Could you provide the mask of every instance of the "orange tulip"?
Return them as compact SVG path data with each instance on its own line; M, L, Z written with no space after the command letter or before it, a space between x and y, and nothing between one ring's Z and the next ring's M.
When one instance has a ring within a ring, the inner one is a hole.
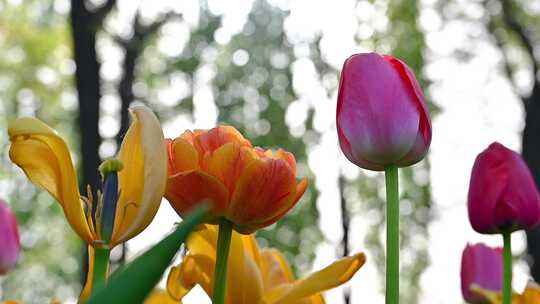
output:
M307 184L306 177L297 184L296 177L296 161L292 154L281 149L274 151L255 147L234 128L229 126L220 126L209 130L186 131L180 137L167 141L169 175L165 196L181 217L186 214L195 206L205 201L210 205L211 215L207 223L218 223L220 218L224 218L233 223L234 230L246 235L274 223L296 204L306 190Z

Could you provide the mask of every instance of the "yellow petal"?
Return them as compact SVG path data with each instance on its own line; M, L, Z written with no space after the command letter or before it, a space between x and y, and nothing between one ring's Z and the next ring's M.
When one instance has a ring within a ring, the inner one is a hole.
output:
M257 264L248 251L244 246L245 243L242 236L234 231L231 240L228 264L226 298L228 303L241 304L253 304L255 299L261 299L263 291L263 279Z
M526 288L521 298L521 303L519 304L535 304L540 303L540 286L535 283L531 281L531 282L528 283Z
M92 246L88 246L88 270L86 278L86 282L84 287L80 294L79 299L80 302L84 302L90 298L92 291L93 278L94 262L94 249Z
M212 225L204 224L196 231L191 234L188 239L187 244L188 249L191 254L200 255L204 255L210 257L215 260L215 255L217 240L218 233L218 229L216 225Z
M48 191L61 205L68 221L77 234L88 243L92 245L93 237L86 221L82 203L78 189L78 183L77 178L66 143L57 135L55 131L39 120L34 118L19 118L9 125L8 132L12 144L9 151L10 159L25 172L28 177L33 183L42 187Z
M263 303L268 304L294 304L303 299L324 291L338 286L348 281L365 262L365 256L362 252L353 256L340 259L329 266L315 273L304 279L291 283L282 285L274 288L265 293Z
M147 227L154 217L158 209L165 190L167 175L167 156L164 137L160 124L153 112L144 106L131 107L131 112L134 119L122 143L119 154L119 158L124 165L124 169L119 172L119 182L120 196L118 202L113 236L111 242L112 246L125 241L135 236Z
M167 279L167 291L172 298L179 301L197 284L201 286L209 296L210 295L213 287L213 280L212 282L215 260L213 260L207 256L201 255L196 255L188 254L179 265L172 268Z
M250 304L255 303L253 299L260 299L262 295L263 281L257 261L258 257L258 250L253 236L245 236L233 231L230 247L228 265L226 299L226 303L243 304ZM177 274L184 277L183 283L186 290L191 288L186 279L193 278L197 278L197 282L191 282L191 284L200 284L210 297L212 294L213 278L215 263L215 255L218 232L217 226L213 225L204 225L203 228L198 230L192 234L188 240L188 247L190 254L183 259L182 266L182 274ZM196 266L190 265L191 262L195 262ZM209 281L205 280L208 275ZM252 252L257 249L256 253ZM205 286L209 284L210 287Z
M260 252L262 263L261 270L264 275L265 290L268 290L272 288L283 284L290 283L294 281L294 277L286 260L284 256L278 250L269 248L265 248Z
M149 296L145 299L144 304L181 304L181 300L180 302L176 301L172 298L169 295L166 291L159 289L154 289Z

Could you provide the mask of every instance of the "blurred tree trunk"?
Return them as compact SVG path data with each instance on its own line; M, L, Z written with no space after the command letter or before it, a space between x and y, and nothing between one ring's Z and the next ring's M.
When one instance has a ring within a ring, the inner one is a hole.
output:
M518 2L510 0L498 0L501 10L497 14L491 15L488 23L488 27L503 55L505 72L517 91L517 85L513 82L515 71L515 62L513 62L508 54L508 45L514 43L522 50L530 64L530 73L532 84L532 88L530 93L520 96L523 103L525 114L525 124L522 136L522 156L530 169L538 188L540 189L540 81L537 76L540 72L540 61L535 56L538 52L536 45L532 38L531 29L526 27L527 23L523 17L524 8L519 6ZM531 274L536 282L540 282L540 227L527 232L527 249L530 259L530 264Z
M99 147L101 143L101 138L99 134L99 120L100 108L99 104L101 97L100 64L97 57L96 48L96 37L97 31L101 26L104 19L115 4L115 0L109 0L101 7L91 11L87 8L83 0L71 0L70 22L73 44L73 54L76 67L75 80L78 96L79 113L78 122L80 134L81 176L81 192L86 194L86 186L90 186L94 195L100 184L100 177L97 169L101 161L99 155ZM87 252L85 246L84 251L81 283L85 284L87 269Z
M525 124L522 141L522 154L532 173L538 188L540 189L540 82L536 81L534 87L530 96L525 101ZM536 282L540 282L540 227L539 227L527 232L527 247L528 253L531 257L530 265L531 267L531 274Z

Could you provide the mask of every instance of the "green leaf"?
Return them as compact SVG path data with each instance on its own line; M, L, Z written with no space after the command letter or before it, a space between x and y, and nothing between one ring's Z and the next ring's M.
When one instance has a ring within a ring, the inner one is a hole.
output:
M182 244L195 227L202 222L207 215L207 208L197 208L182 221L176 230L153 247L111 276L106 286L99 290L89 299L88 304L103 303L142 303L158 282L169 265Z

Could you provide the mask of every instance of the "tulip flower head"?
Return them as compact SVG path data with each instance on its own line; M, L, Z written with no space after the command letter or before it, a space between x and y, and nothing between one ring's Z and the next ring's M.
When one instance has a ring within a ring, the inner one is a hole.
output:
M531 229L540 222L540 196L529 169L519 154L496 142L491 144L488 148L478 155L472 169L468 197L468 213L470 222L474 230L480 233L489 234L500 233L504 231L514 231L520 229Z
M12 161L22 169L33 183L46 189L61 205L68 221L76 233L91 246L111 248L118 244L126 241L139 233L150 223L158 209L165 188L167 167L163 133L156 117L149 109L143 106L130 108L134 119L125 136L120 149L117 162L106 163L104 174L104 192L98 191L98 197L94 197L89 188L85 197L79 193L77 176L66 143L56 132L40 120L33 118L20 118L11 123L8 131L11 142L9 154Z
M480 304L484 303L484 298L473 291L472 287L495 292L499 292L502 288L502 275L503 269L502 248L492 248L481 243L473 245L467 244L462 254L461 267L461 286L463 297L468 303L475 304Z
M4 274L15 267L20 249L20 245L19 236L16 219L14 215L4 201L0 200L0 275Z
M382 171L387 165L396 165L400 167L409 166L418 162L424 157L428 150L432 135L430 119L422 91L412 71L405 63L391 56L370 53L353 55L345 61L341 74L339 89L336 118L339 141L342 151L349 160L360 167L371 170Z
M287 262L282 254L274 249L259 249L253 235L243 235L233 231L228 266L228 281L225 300L226 304L320 304L325 303L320 293L345 283L351 278L365 262L365 255L361 253L341 259L329 266L301 280L295 280ZM216 226L206 225L201 229L193 233L188 240L187 245L189 252L178 266L172 268L168 278L167 289L170 295L179 301L197 284L201 286L210 297L212 293L212 288L218 231Z
M207 223L218 223L219 218L223 217L233 223L234 229L239 232L249 234L260 228L273 224L295 205L307 187L306 177L297 184L296 177L296 161L292 154L281 149L276 151L253 148L250 142L231 126L220 126L209 130L188 131L173 140L167 139L167 148L169 159L169 176L165 196L180 216L187 214L192 208L203 202L208 202L212 211Z

